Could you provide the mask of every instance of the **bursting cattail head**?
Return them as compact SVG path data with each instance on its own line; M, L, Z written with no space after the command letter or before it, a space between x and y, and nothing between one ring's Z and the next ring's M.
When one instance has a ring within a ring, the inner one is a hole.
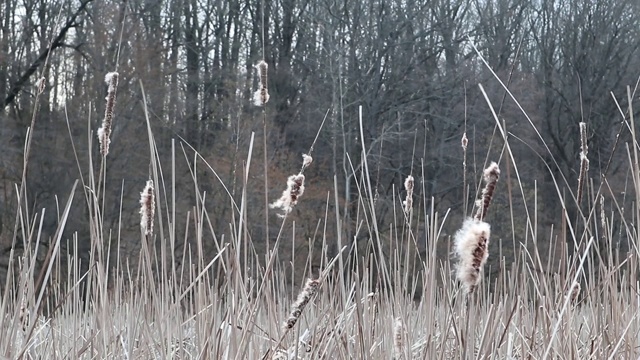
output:
M414 177L410 174L405 180L404 185L406 192L406 196L404 202L403 200L403 205L404 211L408 216L412 208L414 184Z
M490 224L476 219L467 218L464 222L462 227L456 234L454 240L455 251L458 261L456 272L457 279L462 283L467 293L472 293L480 282L482 270L488 258L488 249L490 233Z
M393 334L394 342L394 359L398 360L402 358L404 353L403 328L402 320L399 316L394 322Z
M305 169L312 163L313 159L310 155L306 154L304 154L302 155L303 159L303 163L302 168Z
M144 189L141 193L140 204L141 206L140 210L141 220L140 222L142 233L147 236L151 237L153 234L153 227L155 207L155 197L153 184L153 180L148 180Z
M254 105L259 106L264 106L268 101L270 97L267 88L262 88L254 92L253 102L254 100Z
M105 77L105 81L108 85L108 93L106 98L107 104L106 104L104 120L101 127L98 131L98 137L100 144L102 156L106 156L109 152L110 138L113 116L113 111L116 99L116 91L118 83L118 72L110 72Z
M485 183L485 187L482 191L481 198L477 202L477 206L478 208L474 219L481 221L485 218L490 204L493 197L496 185L499 178L500 172L498 165L493 161L484 171L483 175Z
M291 311L288 317L284 323L284 329L290 329L294 327L302 313L305 307L317 292L320 282L318 279L307 279L305 286L298 296L292 307Z
M36 85L37 87L38 95L42 94L44 92L46 85L46 79L43 77L41 77L38 81Z
M467 150L468 140L466 132L464 132L461 141L461 145L463 149L463 151L465 151Z
M256 106L263 106L267 103L269 99L268 86L268 67L267 63L263 59L254 66L258 69L259 82L259 86L258 90L254 94L253 101Z
M579 123L581 143L580 162L580 171L578 181L577 198L577 202L579 206L582 199L584 189L584 185L587 177L587 173L589 168L588 151L587 136L586 127L586 123L582 122Z
M298 174L289 176L287 183L287 188L282 194L280 198L270 205L271 208L277 208L282 209L285 215L291 212L294 206L296 205L299 198L304 192L305 187L304 186L305 176L302 174Z
M576 303L581 290L581 286L580 283L576 282L570 294L569 293L571 303L574 304Z
M256 64L256 68L258 69L258 73L260 82L260 87L263 88L267 88L268 86L267 82L268 78L268 65L263 59Z

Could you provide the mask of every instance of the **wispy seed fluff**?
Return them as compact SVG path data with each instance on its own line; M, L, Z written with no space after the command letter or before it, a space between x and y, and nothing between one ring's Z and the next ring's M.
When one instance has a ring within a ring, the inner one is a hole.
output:
M263 60L262 60L255 65L258 71L259 79L259 88L254 94L253 102L257 106L263 106L267 103L269 99L268 86L267 79L268 81L268 67L267 63Z
M414 179L413 175L409 175L405 180L404 185L406 192L406 196L404 201L403 202L403 207L405 214L409 215L411 211L413 202Z
M280 209L285 213L280 216L283 216L291 212L293 208L297 203L299 198L304 192L305 186L304 187L305 176L302 174L298 174L289 176L287 183L287 189L283 191L282 196L277 200L274 203L270 204L270 208L276 208Z
M43 77L41 77L38 81L36 85L37 85L38 94L42 94L44 91L46 87L46 79Z
M456 234L454 240L455 252L459 260L457 265L456 278L462 283L466 293L473 293L475 289L481 280L481 272L488 258L488 251L490 232L490 224L476 219L467 218L464 222L462 227Z
M118 72L111 72L105 75L105 81L108 85L108 93L106 99L107 103L106 106L104 119L102 125L97 134L100 144L102 156L106 156L109 152L110 138L113 116L113 111L116 99L116 91L118 83Z
M485 183L485 187L482 191L481 198L476 202L477 207L477 211L475 215L475 219L480 221L485 218L494 193L497 182L499 178L500 172L498 165L493 161L484 171L483 175Z
M293 208L297 203L299 198L304 192L305 188L304 184L305 178L303 174L304 170L312 163L313 159L310 155L303 154L303 164L300 172L296 175L289 176L287 183L287 188L283 192L280 198L271 204L270 203L270 208L277 208L282 210L283 214L278 215L282 217L291 212Z
M140 223L143 234L150 237L153 235L153 229L155 206L155 198L154 191L153 180L148 180L144 189L141 193L140 204L141 206L140 211L141 219Z
M284 329L290 329L294 327L302 313L305 307L317 292L320 282L318 279L307 279L305 286L298 296L292 307L291 311L288 317L284 323Z

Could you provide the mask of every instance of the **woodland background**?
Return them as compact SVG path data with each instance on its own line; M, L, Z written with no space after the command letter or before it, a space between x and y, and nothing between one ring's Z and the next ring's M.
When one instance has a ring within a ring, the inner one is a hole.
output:
M21 183L25 138L33 116L37 79L44 76L47 86L35 116L26 190L32 215L46 208L42 241L49 242L57 225L57 212L76 178L98 170L89 168L88 154L99 160L96 132L104 115L105 73L116 70L120 73L111 146L107 164L104 227L113 230L111 250L119 249L135 263L140 242L138 197L150 172L142 84L160 158L170 158L175 144L177 209L183 216L175 251L178 256L190 248L187 222L197 200L192 175L207 193L206 206L217 237L230 231L231 205L225 189L193 152L195 148L215 170L235 198L240 197L243 170L252 132L255 136L248 188L248 218L253 220L250 235L257 247L276 237L282 221L272 209L266 212L264 162L266 146L268 200L278 199L289 175L297 172L326 115L326 121L313 152L314 162L306 172L307 188L283 233L292 240L280 250L280 258L295 256L305 260L308 247L320 244L315 238L319 228L326 227L325 236L335 237L337 228L350 245L361 245L370 236L356 220L358 208L356 173L360 170L362 145L358 125L358 108L362 106L367 158L377 196L378 227L385 235L405 193L401 185L409 173L417 177L415 197L430 199L440 214L451 208L442 237L452 235L471 211L485 160L499 160L503 171L490 217L493 239L491 251L499 252L509 261L510 249L525 238L526 220L510 222L510 213L521 214L524 201L537 203L539 231L563 237L561 196L569 200L577 185L580 146L578 122L587 122L590 166L589 177L596 186L606 178L611 189L603 196L622 195L621 209L634 206L624 195L630 179L625 145L630 132L621 130L623 117L614 98L627 110L627 86L634 88L640 73L640 2L632 0L563 1L559 0L443 0L281 1L237 0L133 0L121 1L1 0L0 13L0 267L5 267L14 232L17 202L16 185ZM66 227L65 239L76 238L80 254L90 249L86 207L75 206ZM269 65L269 101L264 111L250 102L257 85L255 64L263 57ZM483 85L508 134L514 156L520 159L517 176L508 159L489 108L477 85ZM540 136L478 56L472 43L521 104ZM461 138L466 131L469 141L465 166ZM341 209L333 209L334 177ZM576 201L565 201L570 214L577 214ZM628 245L621 235L615 248L623 252ZM596 202L590 185L584 202ZM82 166L78 169L72 146L72 140ZM416 209L416 216L425 216L425 209Z

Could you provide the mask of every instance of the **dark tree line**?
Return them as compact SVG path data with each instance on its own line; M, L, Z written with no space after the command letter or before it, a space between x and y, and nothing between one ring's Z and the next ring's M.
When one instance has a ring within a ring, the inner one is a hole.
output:
M174 0L82 1L2 0L0 7L0 97L4 105L0 112L0 238L3 245L11 242L15 212L15 185L21 181L24 139L34 109L35 85L40 75L46 79L47 90L36 115L33 154L30 162L27 191L32 209L55 208L57 195L64 194L79 175L66 124L67 118L85 177L88 173L87 153L97 156L96 141L86 135L98 128L104 108L104 74L117 69L120 79L109 166L106 221L117 227L121 185L127 202L123 203L125 245L137 246L137 195L150 170L141 83L161 155L170 156L172 140L180 136L206 157L236 194L240 191L242 166L251 132L266 139L269 168L270 199L278 196L288 173L299 167L300 154L307 151L326 113L328 118L315 151L315 163L309 170L310 191L295 213L305 230L300 238L311 237L327 192L332 190L334 173L340 186L340 210L347 240L354 238L358 205L356 177L351 166L361 166L361 142L365 140L382 223L392 214L393 193L399 194L403 179L410 174L425 176L415 196L433 198L440 210L451 207L459 218L471 200L484 159L501 157L503 140L493 136L496 124L477 86L482 84L510 134L526 197L533 198L534 180L540 182L538 200L545 211L541 222L548 225L557 219L560 204L551 177L566 178L570 187L577 183L580 121L588 123L591 173L596 182L607 167L621 118L610 92L618 99L626 98L626 85L634 85L640 75L638 1L479 0L382 0L348 1ZM226 193L202 165L196 172L201 188L209 193L213 225L224 233L231 215ZM264 57L269 65L270 102L266 106L267 134L263 134L262 110L250 104L257 82L254 64ZM189 164L192 159L178 148L179 209L186 214L196 201ZM549 153L526 119L473 49L472 44L516 97L550 149ZM620 190L627 174L623 153L609 166L608 180ZM265 211L262 193L250 194L250 217L262 225ZM463 187L461 136L465 131L470 139L467 174L470 194ZM80 209L69 229L87 235ZM54 230L57 216L51 211L46 215L45 228ZM363 106L364 139L359 138L358 107ZM265 239L264 226L255 225L253 239ZM259 189L263 180L254 166L253 188ZM262 160L262 141L256 139L254 157ZM495 210L504 217L503 233L508 235L507 210ZM525 219L515 225L523 232ZM504 207L507 191L500 193Z

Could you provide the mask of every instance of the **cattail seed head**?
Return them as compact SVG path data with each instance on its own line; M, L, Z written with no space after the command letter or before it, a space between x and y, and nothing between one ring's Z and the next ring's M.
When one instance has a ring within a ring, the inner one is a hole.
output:
M263 59L256 64L256 69L257 67L260 81L260 87L263 88L267 88L268 86L267 79L268 81L268 74L267 76L268 70L268 65Z
M141 219L140 223L143 234L150 237L153 235L153 227L155 207L155 196L154 191L153 180L148 180L144 189L141 193L140 204L141 206L140 211Z
M579 206L582 199L584 189L584 185L586 180L589 167L588 152L587 136L586 127L586 123L582 122L579 123L581 143L580 162L580 171L578 181L577 198L577 202Z
M299 198L304 192L305 186L304 187L305 175L300 174L288 176L287 184L287 188L282 194L280 198L270 205L271 208L277 208L282 209L285 215L291 212L293 208L297 203Z
M306 168L312 163L313 159L310 155L306 154L304 154L302 155L303 159L303 164L302 166L304 170Z
M466 132L464 132L461 141L461 145L463 149L463 151L465 151L467 150L468 140Z
M320 282L318 279L307 279L305 286L298 296L292 307L291 311L288 317L284 323L284 329L290 329L294 327L302 313L305 307L317 292Z
M488 251L490 232L490 224L476 219L467 218L464 222L462 227L456 234L454 239L455 251L458 261L456 274L457 278L463 285L467 293L472 293L480 282L482 270L488 258Z
M493 161L484 171L483 175L485 183L485 187L482 191L481 199L477 200L477 205L478 209L475 215L475 219L480 221L485 218L490 204L494 194L496 185L499 178L500 172L498 165Z
M109 152L110 138L113 116L113 111L116 99L116 91L118 83L118 72L110 72L105 77L105 81L108 85L108 93L106 98L107 104L106 104L104 120L101 127L98 131L98 138L100 143L102 156L106 156Z
M37 85L37 88L38 94L42 94L44 91L46 87L46 79L43 77L41 77L38 81L36 85Z
M399 317L395 319L393 331L394 345L394 359L398 360L402 358L404 353L403 328L402 319Z
M570 295L570 299L571 303L575 304L576 303L581 290L581 286L579 282L578 284L577 282L575 283Z
M411 174L405 179L404 186L406 191L406 195L405 199L403 203L404 212L408 215L410 214L412 208L413 198L414 182L414 178Z

